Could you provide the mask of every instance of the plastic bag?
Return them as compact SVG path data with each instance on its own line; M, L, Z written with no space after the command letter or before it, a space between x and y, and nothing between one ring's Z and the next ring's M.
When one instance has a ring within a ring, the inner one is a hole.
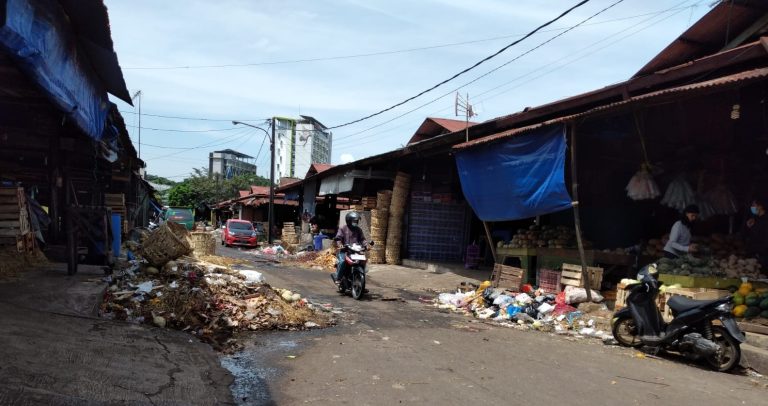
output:
M587 298L586 289L571 286L567 286L564 292L565 294L565 303L570 304L575 304L587 302ZM602 302L604 298L600 294L600 293L594 290L591 290L592 298L592 302Z
M498 295L493 301L493 305L495 305L499 306L514 301L514 298L508 295Z

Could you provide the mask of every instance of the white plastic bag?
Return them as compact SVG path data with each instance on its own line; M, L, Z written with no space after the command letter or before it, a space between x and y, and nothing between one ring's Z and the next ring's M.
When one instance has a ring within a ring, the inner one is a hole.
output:
M264 283L265 280L262 273L252 270L238 270L238 272L246 278L245 283L248 285L259 284Z
M587 302L587 298L586 289L582 288L578 288L573 286L566 286L565 291L565 300L566 304L577 304ZM600 293L594 290L591 290L592 300L594 302L601 302L605 299L600 295Z

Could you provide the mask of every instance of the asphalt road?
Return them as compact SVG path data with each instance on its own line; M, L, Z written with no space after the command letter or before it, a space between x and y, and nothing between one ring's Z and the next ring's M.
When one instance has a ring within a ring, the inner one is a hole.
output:
M634 350L605 345L597 339L579 339L532 331L524 331L483 322L461 315L446 313L416 300L421 293L392 289L369 280L370 298L359 302L336 293L326 272L268 265L256 265L273 286L291 289L318 302L329 302L341 311L337 327L306 332L279 332L243 337L244 350L223 360L223 364L235 372L234 394L237 402L246 405L345 404L368 405L412 404L451 405L518 403L570 405L626 405L630 404L699 405L766 404L768 381L743 374L716 373L681 359L644 357ZM219 255L244 256L240 250L220 248Z

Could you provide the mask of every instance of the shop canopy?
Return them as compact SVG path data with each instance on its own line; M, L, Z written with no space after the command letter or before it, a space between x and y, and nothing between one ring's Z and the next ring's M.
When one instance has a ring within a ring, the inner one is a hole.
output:
M456 160L462 188L465 196L479 218L484 221L507 221L533 217L571 208L572 201L566 189L564 177L565 156L567 144L565 134L565 125L557 124L540 128L520 136L497 142L456 151Z

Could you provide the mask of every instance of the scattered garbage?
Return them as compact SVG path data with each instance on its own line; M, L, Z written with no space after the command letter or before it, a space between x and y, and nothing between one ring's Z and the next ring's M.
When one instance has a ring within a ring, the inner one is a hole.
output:
M431 303L439 309L468 314L482 320L492 320L506 326L514 326L521 329L532 329L545 332L603 339L606 344L611 344L610 337L610 321L612 314L604 304L588 302L578 304L578 308L571 306L577 304L586 293L584 289L567 290L556 295L547 293L541 289L529 289L525 292L512 292L490 286L490 282L485 281L479 286L462 285L456 292L438 294ZM600 296L594 292L593 299L602 300Z

